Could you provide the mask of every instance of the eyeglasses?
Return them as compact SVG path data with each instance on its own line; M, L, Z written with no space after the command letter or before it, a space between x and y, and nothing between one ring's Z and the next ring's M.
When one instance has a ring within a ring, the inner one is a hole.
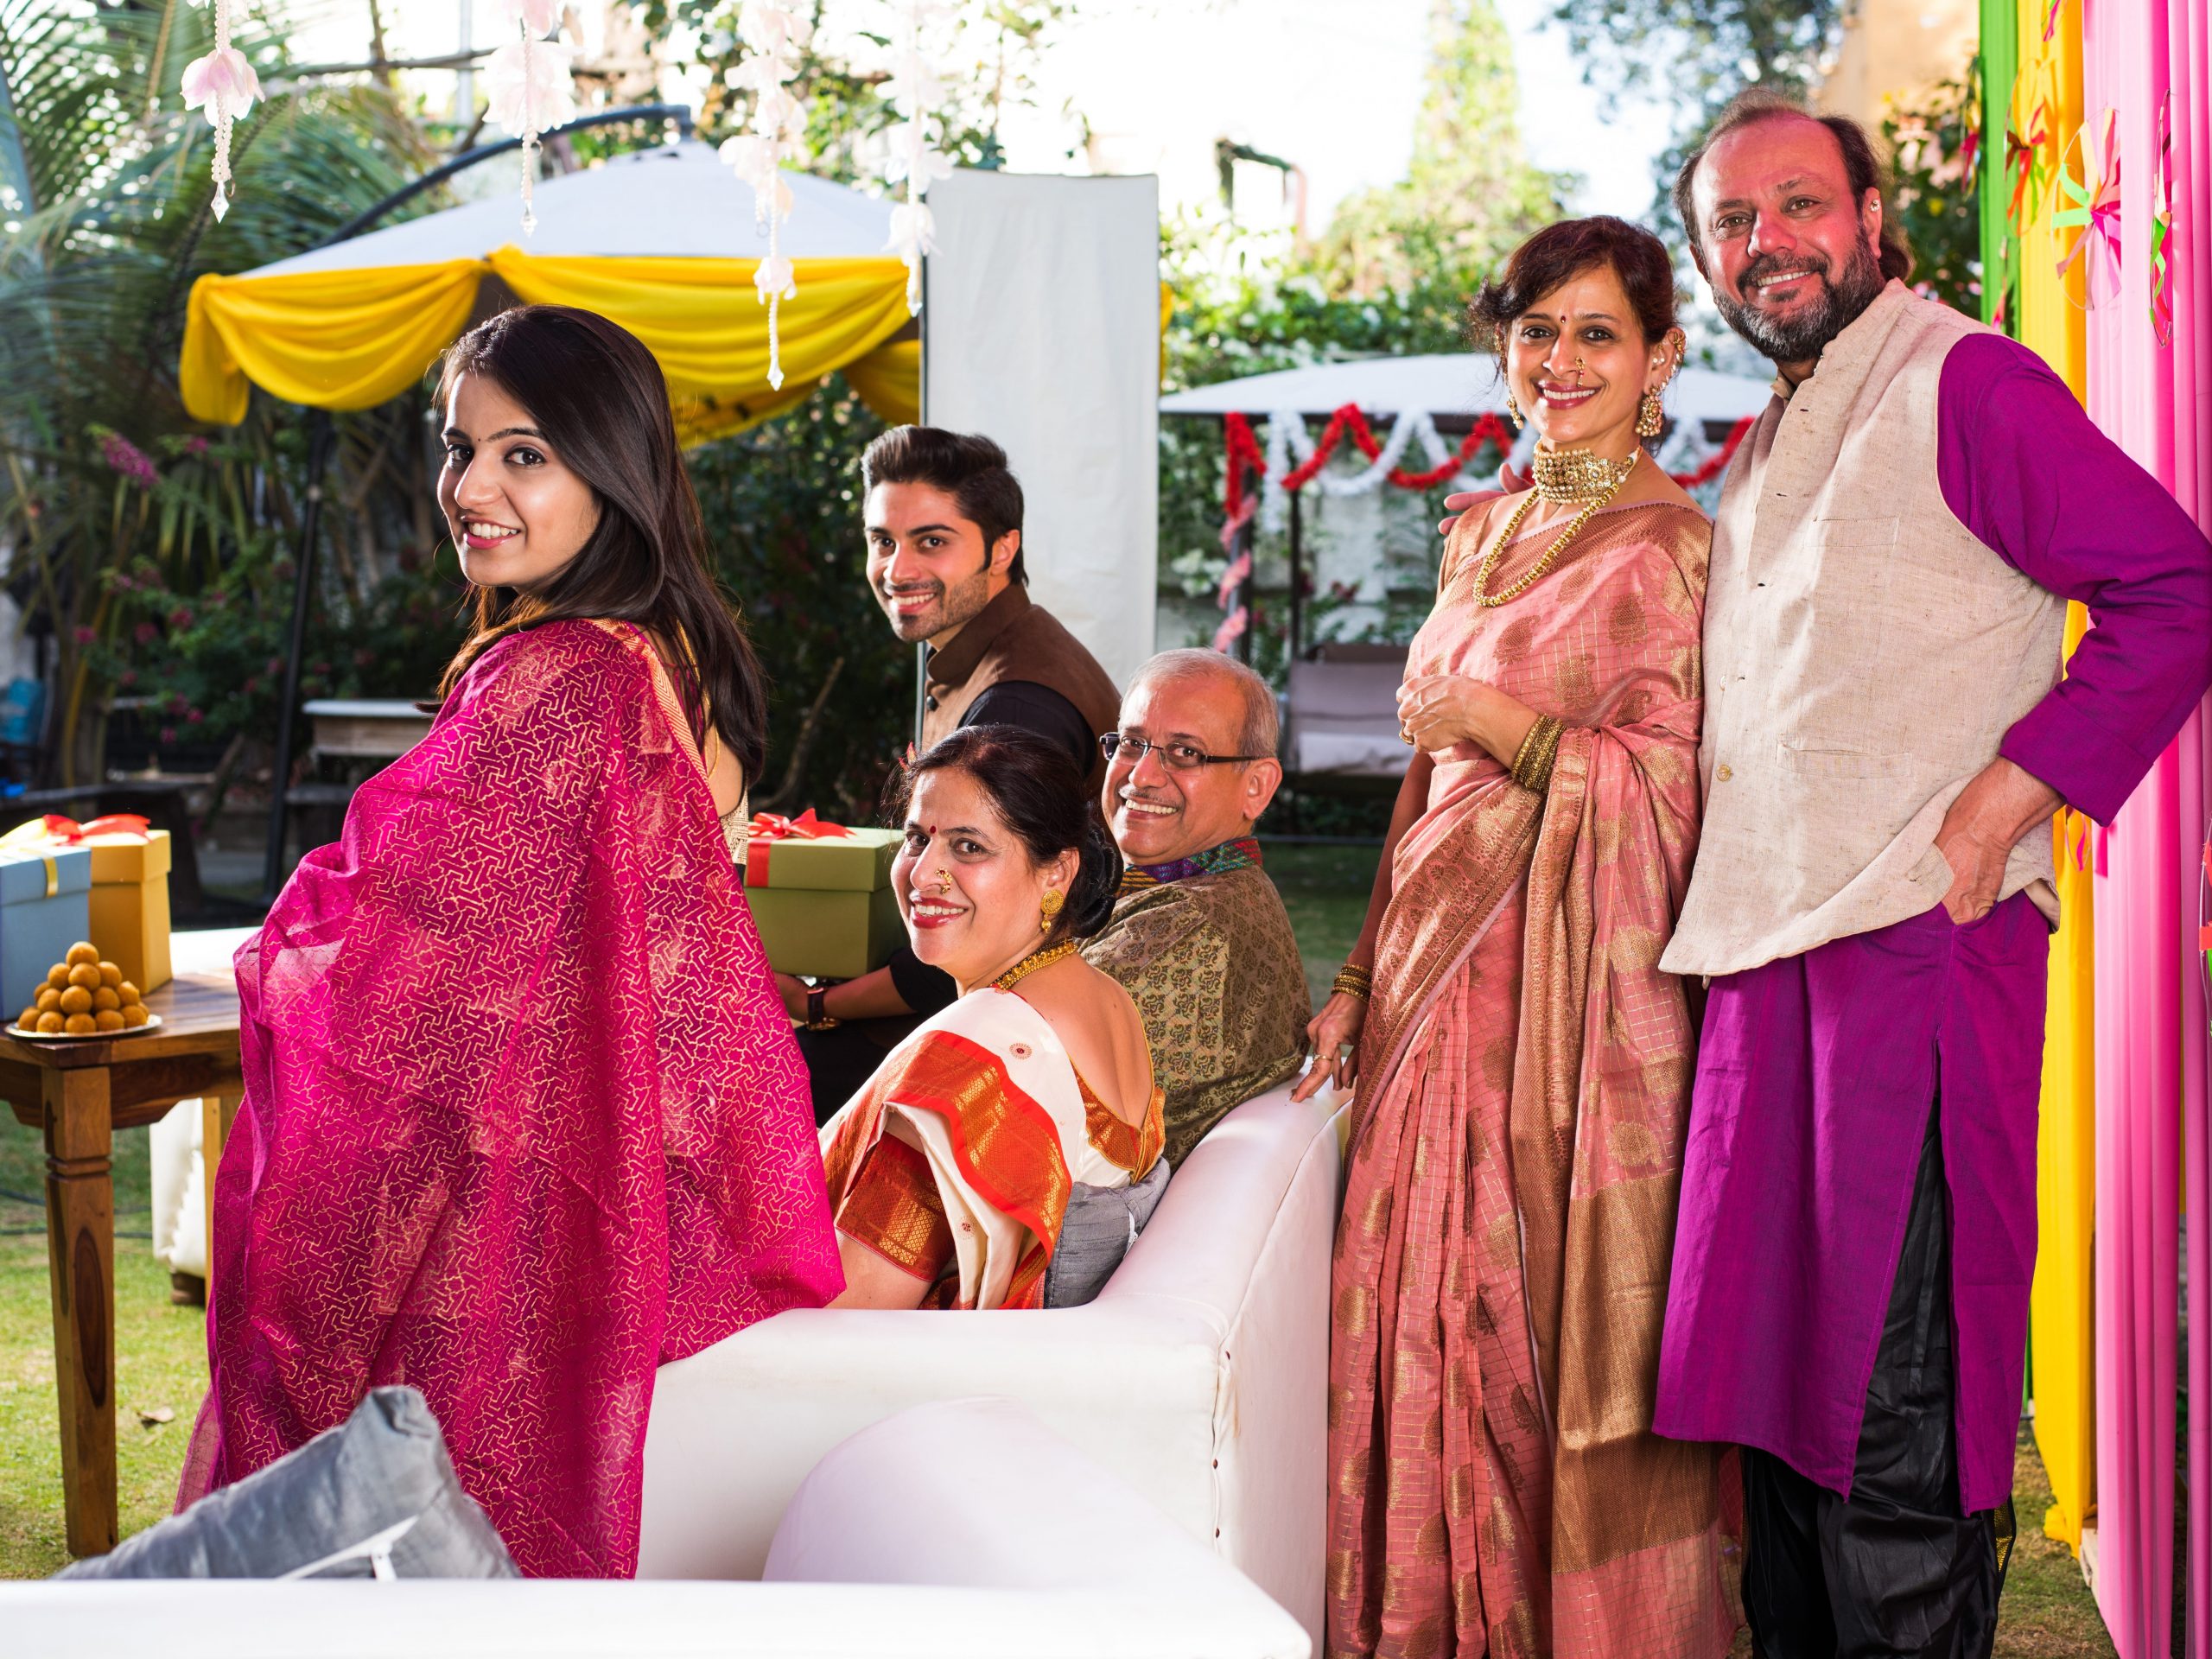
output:
M1155 753L1166 767L1179 772L1217 765L1246 763L1268 757L1211 754L1185 743L1158 743L1115 732L1101 734L1097 743L1102 755L1111 764L1122 751L1128 750L1129 766L1139 764L1147 753Z

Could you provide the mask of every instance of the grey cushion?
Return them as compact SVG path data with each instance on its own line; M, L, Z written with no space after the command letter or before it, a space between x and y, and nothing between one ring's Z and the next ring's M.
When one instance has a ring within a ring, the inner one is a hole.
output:
M437 1423L419 1391L404 1386L374 1389L346 1421L248 1478L210 1493L186 1510L124 1541L111 1554L76 1562L56 1576L63 1578L280 1578L293 1577L512 1578L520 1576L489 1520L459 1484Z
M1165 1192L1171 1170L1163 1156L1142 1180L1115 1188L1074 1185L1053 1256L1046 1268L1044 1304L1048 1308L1082 1306L1093 1300L1121 1262Z

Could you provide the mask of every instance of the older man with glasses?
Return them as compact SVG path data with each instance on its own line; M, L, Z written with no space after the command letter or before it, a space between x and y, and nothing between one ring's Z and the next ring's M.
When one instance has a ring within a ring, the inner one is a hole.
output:
M1286 910L1262 864L1254 828L1281 782L1275 700L1264 681L1247 666L1212 651L1179 650L1158 654L1140 669L1122 703L1117 728L1099 739L1107 766L1102 808L1128 866L1111 921L1081 947L1085 959L1121 982L1136 1003L1152 1046L1156 1080L1165 1092L1166 1156L1174 1165L1235 1105L1281 1083L1298 1069L1311 1010L1300 956Z

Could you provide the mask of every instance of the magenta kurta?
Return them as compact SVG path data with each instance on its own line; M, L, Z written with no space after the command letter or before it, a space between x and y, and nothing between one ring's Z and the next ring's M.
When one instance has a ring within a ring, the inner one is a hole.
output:
M2025 893L1964 928L1941 910L1713 981L1704 1021L1662 1357L1656 1430L1673 1438L1740 1442L1774 1452L1813 1480L1848 1495L1865 1399L1898 1256L1927 1111L1938 1104L1950 1197L1961 1497L1967 1512L1996 1506L2010 1489L2036 1236L2034 1167L2049 933ZM2009 732L1999 751L2094 819L2109 821L2212 681L2212 549L2163 488L2092 425L2069 392L2034 354L2003 337L1973 335L1953 347L1941 371L1937 466L1945 503L1966 529L2040 587L2088 605L2094 624L2062 683Z
M627 1575L636 1565L642 1448L657 1368L788 1306L821 1305L842 1285L804 1080L682 711L636 629L563 621L503 640L472 666L422 743L357 792L340 842L308 855L238 963L246 1095L216 1179L207 1395L179 1502L258 1469L341 1420L373 1385L420 1388L441 1423L460 1478L531 1575Z

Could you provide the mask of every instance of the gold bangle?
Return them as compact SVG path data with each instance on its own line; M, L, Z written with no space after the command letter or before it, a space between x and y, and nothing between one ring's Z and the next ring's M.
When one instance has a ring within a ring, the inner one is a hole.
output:
M1533 792L1544 793L1548 788L1565 724L1554 717L1541 716L1533 724L1513 760L1510 772L1515 783Z
M1339 969L1332 983L1332 992L1351 995L1363 1001L1370 1000L1372 980L1370 970L1348 963Z

